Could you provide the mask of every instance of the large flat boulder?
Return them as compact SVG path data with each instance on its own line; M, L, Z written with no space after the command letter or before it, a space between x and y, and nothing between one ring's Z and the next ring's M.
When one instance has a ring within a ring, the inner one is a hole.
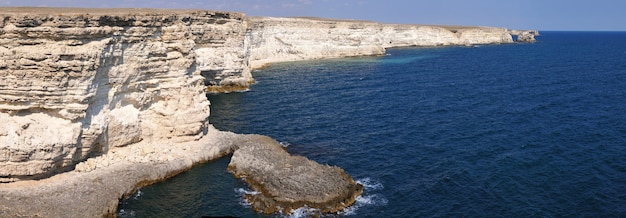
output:
M240 146L234 153L228 168L236 177L244 179L255 192L246 196L251 205L256 211L268 214L279 212L288 213L301 207L305 207L318 209L320 213L334 213L340 211L354 203L356 197L362 193L364 187L357 183L339 167L320 164L301 156L292 156L276 141L266 136L254 135L249 135L240 143L236 143Z

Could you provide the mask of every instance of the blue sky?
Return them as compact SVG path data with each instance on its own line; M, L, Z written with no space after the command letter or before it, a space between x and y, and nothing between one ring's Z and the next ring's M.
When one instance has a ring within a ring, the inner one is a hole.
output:
M516 29L563 30L613 30L626 31L626 1L622 0L513 0L509 1L497 0L364 0L107 0L92 1L88 0L0 0L0 6L39 6L62 7L98 7L131 8L187 8L220 10L244 12L249 15L264 16L308 16L368 20L389 23L433 24L460 25L479 25L504 27Z

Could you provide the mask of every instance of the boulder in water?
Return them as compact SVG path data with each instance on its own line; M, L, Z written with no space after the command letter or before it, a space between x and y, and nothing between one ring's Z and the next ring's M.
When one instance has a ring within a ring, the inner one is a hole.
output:
M342 169L338 167L320 164L301 156L293 156L286 152L278 142L266 136L254 135L249 135L234 153L228 168L237 178L242 178L259 194L248 194L246 197L256 211L268 214L279 212L288 213L302 207L315 208L322 213L334 213L340 211L354 203L357 196L363 192L363 186L357 183Z

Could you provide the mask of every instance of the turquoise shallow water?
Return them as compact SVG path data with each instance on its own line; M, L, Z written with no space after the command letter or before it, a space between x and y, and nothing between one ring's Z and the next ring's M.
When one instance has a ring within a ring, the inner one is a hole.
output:
M537 43L464 47L391 49L386 56L298 62L276 64L253 73L257 82L249 92L211 95L211 122L219 129L243 133L256 133L270 136L286 144L290 153L305 156L322 163L340 166L366 187L366 191L355 207L337 216L374 217L385 215L399 217L495 217L626 216L626 32L543 32ZM143 217L256 216L241 198L247 186L226 172L228 157L195 168L163 183L141 189L140 193L121 203L118 215L122 217Z

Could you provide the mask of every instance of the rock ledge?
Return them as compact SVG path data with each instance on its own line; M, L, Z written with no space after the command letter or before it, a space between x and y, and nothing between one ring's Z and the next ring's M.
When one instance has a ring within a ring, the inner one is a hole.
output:
M240 135L229 132L220 131L209 125L209 133L197 141L186 142L182 143L170 141L153 142L149 143L143 142L137 143L130 147L125 147L109 154L90 159L76 166L76 170L60 174L41 180L26 180L0 184L0 217L91 217L114 216L117 210L119 199L135 192L138 188L159 182L185 171L198 164L219 158L231 153L245 135Z
M357 183L339 167L334 166L322 165L301 156L290 156L278 142L266 136L254 135L245 142L240 144L244 146L239 148L234 153L228 168L237 178L243 178L258 194L248 194L246 197L256 211L268 214L279 212L290 213L298 208L305 207L318 209L320 213L335 213L344 209L354 203L357 196L363 192L363 186Z

